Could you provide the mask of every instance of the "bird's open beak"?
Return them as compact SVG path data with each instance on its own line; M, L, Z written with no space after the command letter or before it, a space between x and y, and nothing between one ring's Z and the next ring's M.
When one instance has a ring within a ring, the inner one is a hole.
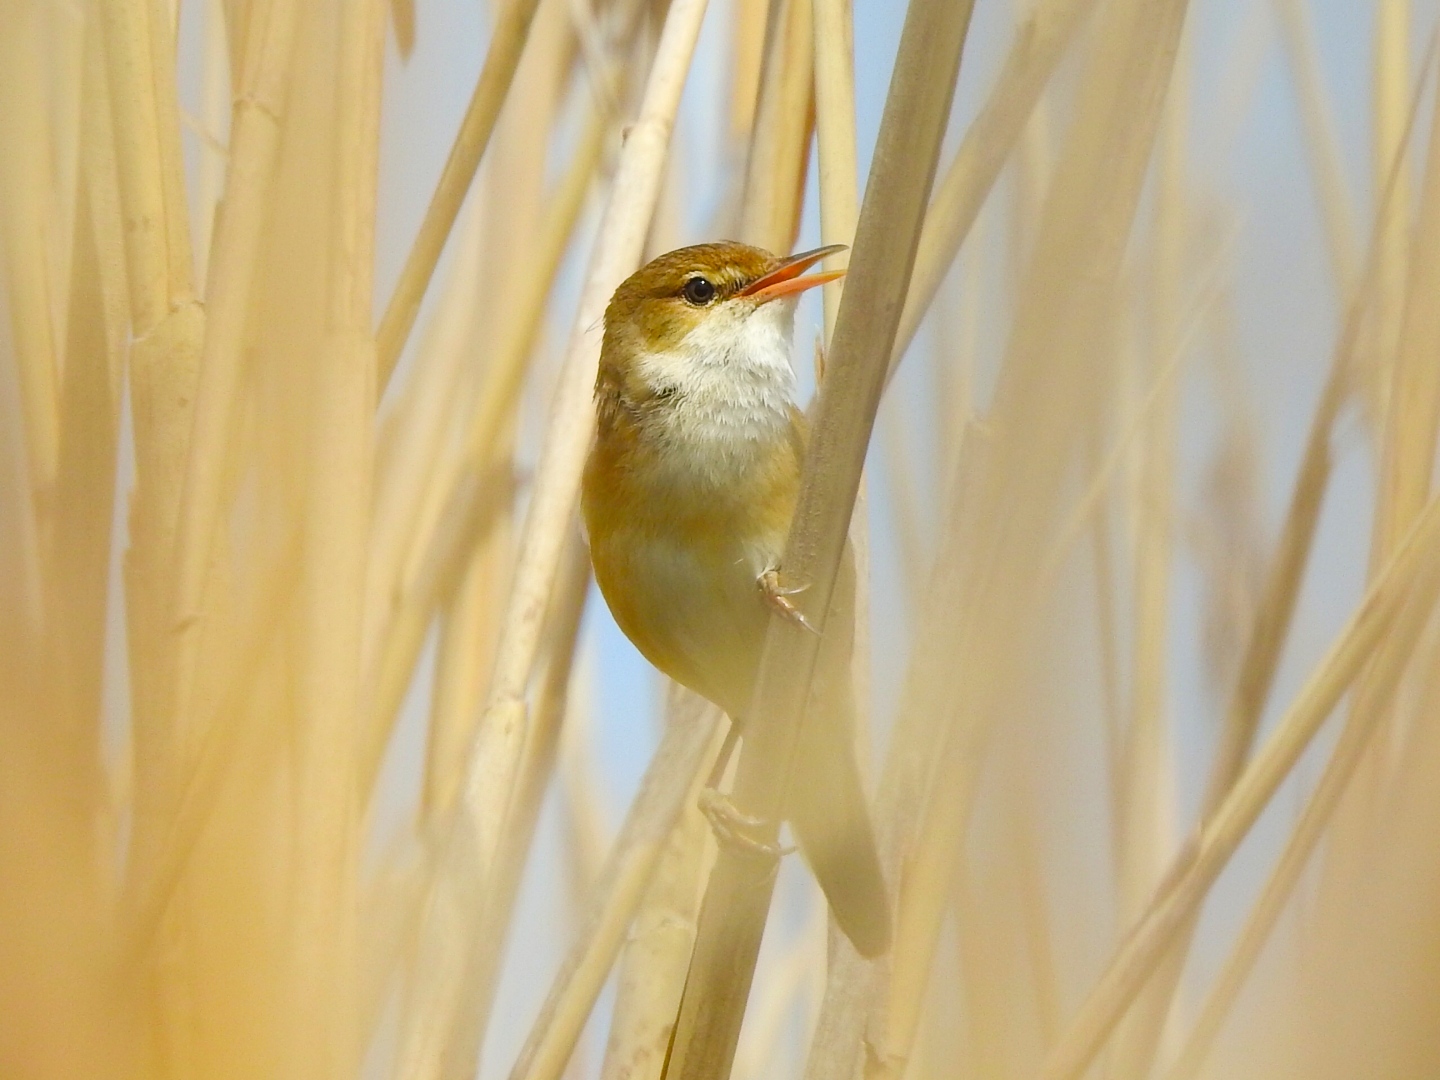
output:
M736 294L763 303L786 296L791 296L807 290L839 279L845 275L845 270L824 272L808 276L802 276L807 269L828 256L846 250L846 245L836 244L800 253L784 260L773 269L750 283Z

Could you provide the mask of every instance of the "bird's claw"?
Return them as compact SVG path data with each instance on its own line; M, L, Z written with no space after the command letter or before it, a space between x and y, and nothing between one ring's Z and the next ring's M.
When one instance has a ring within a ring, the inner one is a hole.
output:
M738 810L727 796L712 786L702 789L698 800L699 808L709 822L718 842L722 845L740 853L777 861L796 849L758 839L752 833L768 825L765 820L744 814Z
M807 591L809 585L785 587L780 584L778 569L770 568L762 573L757 580L757 584L767 603L791 621L813 634L819 635L819 631L796 606L788 597Z

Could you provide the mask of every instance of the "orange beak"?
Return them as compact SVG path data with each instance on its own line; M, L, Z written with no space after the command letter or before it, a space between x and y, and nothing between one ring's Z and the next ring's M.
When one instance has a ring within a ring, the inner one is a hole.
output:
M747 297L759 303L764 303L787 296L791 296L836 280L846 275L844 270L824 272L808 276L801 276L810 267L828 256L846 250L846 245L836 244L793 255L782 261L772 270L751 282L735 295L742 297Z

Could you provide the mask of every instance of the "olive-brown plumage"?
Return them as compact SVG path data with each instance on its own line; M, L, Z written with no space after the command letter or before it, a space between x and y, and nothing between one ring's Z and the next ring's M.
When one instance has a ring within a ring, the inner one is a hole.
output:
M679 249L653 260L619 286L607 310L595 398L598 427L583 479L582 506L597 582L620 628L656 668L718 704L743 731L771 606L759 581L778 564L796 500L806 437L804 418L794 404L794 378L789 359L795 295L838 274L799 275L827 251L782 260L751 246L728 242ZM843 930L863 955L881 953L890 941L888 903L853 748L853 712L848 665L853 625L853 570L847 557L832 605L786 814Z

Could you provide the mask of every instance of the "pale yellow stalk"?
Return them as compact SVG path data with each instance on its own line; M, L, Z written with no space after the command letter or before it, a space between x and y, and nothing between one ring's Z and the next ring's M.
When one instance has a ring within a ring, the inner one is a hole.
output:
M59 450L59 328L55 324L54 292L58 283L52 280L53 252L47 242L47 231L57 224L50 212L54 177L50 168L53 137L48 97L42 93L45 15L38 3L23 3L6 15L10 39L4 52L8 75L0 104L0 145L7 147L0 176L6 195L0 207L0 271L4 274L8 305L9 333L22 409L21 422L30 477L28 485L38 528L48 534L48 501L56 478Z
M106 97L112 116L124 232L132 339L129 358L130 395L134 426L136 486L132 493L125 575L136 799L133 809L133 839L127 877L143 876L164 819L179 796L178 767L184 749L175 738L173 687L173 563L178 515L194 412L205 313L193 297L183 176L171 173L180 156L161 145L179 142L178 117L159 113L161 77L173 78L173 68L153 65L150 0L125 0L101 5L104 51L89 54L88 63L105 65ZM170 230L184 230L172 241Z
M516 426L514 407L539 331L546 297L577 220L600 150L600 133L587 131L556 191L544 187L549 123L556 119L573 52L574 31L561 5L541 9L511 91L527 108L506 113L495 135L483 182L472 201L477 221L462 278L452 283L444 313L445 372L427 372L427 353L419 354L416 377L427 385L428 413L443 416L436 433L425 416L402 414L410 440L398 434L391 444L400 448L385 475L383 512L377 515L367 587L366 655L373 658L366 775L373 777L438 603L447 607L439 673L428 743L427 792L437 794L436 783L453 794L464 749L490 669L498 620L493 617L498 581L483 589L485 575L471 572L478 560L496 570L510 561L511 444ZM479 651L454 656L452 628ZM498 412L491 410L498 382L514 388ZM473 524L482 505L487 524L478 535Z
M781 562L788 576L806 586L800 604L823 629L881 393L938 159L972 7L939 0L911 0L856 234L855 252L824 382L821 386L796 509ZM751 853L723 848L709 882L698 925L695 953L678 1017L668 1074L680 1080L719 1080L729 1074L773 891L774 862ZM733 796L739 811L764 822L758 838L772 845L821 643L789 620L772 616L761 658Z
M855 100L853 58L853 31L850 0L813 0L815 96L822 245L851 243L859 210L855 117ZM844 281L830 283L823 288L824 334L827 343L832 336ZM843 253L824 261L825 269L842 269L848 260Z
M1289 628L1330 473L1328 444L1337 413L1356 373L1361 321L1381 280L1385 262L1387 237L1405 169L1403 154L1419 103L1418 86L1385 180L1370 250L1332 361L1332 369L1316 411L1275 564L1247 646L1235 692L1206 787L1201 813L1207 817L1219 807L1223 798L1239 776L1260 719ZM1172 995L1194 932L1194 918L1176 933L1177 941L1149 990L1151 998ZM1375 697L1367 673L1357 694L1368 703Z
M501 839L512 836L519 794L526 784L524 751L530 725L525 697L539 655L545 611L549 608L564 548L570 535L579 482L593 424L590 395L599 352L598 322L614 288L637 264L658 194L670 133L706 6L704 0L677 0L669 8L637 121L630 126L574 325L569 352L556 395L520 545L520 555L502 629L494 673L476 738L467 756L456 813L447 844L451 862L440 866L435 890L451 888L445 875L462 871L455 859L493 869L502 858ZM445 1033L440 1040L420 1038L401 1063L406 1077L432 1077L443 1062L453 1024L473 1021L458 1014L466 991L465 970L475 956L484 985L493 977L494 941L486 941L485 932L497 933L505 920L495 911L469 912L462 882L452 899L432 899L433 910L458 902L449 925L443 916L422 927L421 956L429 950L459 956L459 967L424 972L427 1026Z
M1157 191L1153 241L1151 355L1145 376L1163 389L1146 423L1140 448L1136 502L1134 634L1131 700L1120 770L1123 798L1117 824L1118 926L1129 926L1145 908L1176 845L1176 785L1173 766L1174 738L1167 700L1171 612L1170 580L1174 558L1177 417L1180 402L1177 383L1151 373L1179 350L1190 215L1185 180L1190 99L1189 39L1183 39L1167 97L1157 149ZM1164 1026L1184 955L1176 951L1117 1032L1110 1068L1117 1080L1140 1080L1147 1075Z
M310 383L313 402L301 598L304 645L299 678L300 727L296 734L296 844L305 857L297 861L291 931L297 975L293 1076L318 1078L351 1076L361 1058L356 989L360 836L354 720L360 704L364 584L372 479L372 432L375 390L375 356L370 319L379 138L380 72L384 9L380 0L362 0L341 8L335 86L329 240L331 255L325 336Z
M766 38L767 14L770 8L770 0L734 0L730 29L731 90L728 111L730 136L743 146L748 145L755 121Z
M380 659L369 745L375 766L386 742L437 599L451 594L462 575L470 581L468 568L480 552L474 545L476 520L489 524L507 502L513 485L506 474L515 415L529 361L542 328L546 299L584 205L609 126L593 113L585 138L549 208L535 253L523 264L511 314L485 374L457 451L434 460L427 471L414 467L397 472L394 489L399 497L383 536L394 542L377 550L369 581L370 622L366 654ZM442 689L445 705L432 732L432 778L443 788L453 789L476 717L478 686L456 700ZM450 614L458 626L484 619L494 623L495 594L468 588ZM470 656L467 663L480 666L480 657Z
M1321 206L1321 221L1337 295L1347 296L1357 271L1353 202L1341 165L1341 158L1333 117L1323 85L1309 10L1300 0L1274 0L1285 46L1293 70L1302 117L1309 162Z
M637 909L616 968L616 1000L605 1053L601 1066L599 1080L659 1080L692 948L704 869L708 825L696 802L687 798L641 903Z
M1066 49L1098 0L1040 0L1031 15L1017 30L1015 43L981 112L972 123L944 178L937 187L916 256L916 268L897 338L892 367L904 353L1013 148L1024 132L1028 119Z
M859 205L855 121L852 20L849 0L820 0L812 3L815 128L817 136L822 245L849 244L853 240ZM857 752L863 765L870 761L871 645L871 548L867 485L862 479L850 529L856 581L854 634L851 663L857 709ZM843 280L822 287L823 321L821 347L829 346L843 290ZM841 269L848 260L843 252L824 261L826 269Z
M471 1068L479 1057L492 1006L505 927L509 921L526 853L532 842L542 796L551 775L589 576L588 556L577 534L569 533L560 571L553 619L547 620L549 647L541 660L533 719L525 731L516 788L503 834L498 820L467 820L457 812L476 792L462 791L456 809L442 821L421 895L421 919L411 951L411 982L402 1008L396 1075L403 1077L445 1077ZM474 752L486 756L493 740L504 745L514 732L491 727L480 730Z
M924 822L901 881L890 987L878 992L867 1036L878 1062L874 1076L898 1077L908 1062L945 910L953 866L961 851L978 758L1015 678L1039 597L1032 594L1034 565L1059 519L1064 464L1071 461L1113 375L1108 366L1123 250L1134 219L1187 4L1127 0L1107 6L1091 40L1097 44L1080 80L1069 137L1055 169L1067 182L1052 185L1018 302L1019 308L986 427L995 433L977 468L976 490L960 520L949 524L956 536L967 570L934 598L967 615L946 637L953 651L926 675L939 685L928 692L950 727L941 748L932 752L935 779ZM972 677L952 686L944 674L962 662ZM1066 270L1083 258L1090 269L1083 276Z
M1412 202L1410 169L1407 162L1394 182L1390 198L1393 209L1385 220L1374 314L1362 391L1373 429L1380 431L1386 413L1390 381L1405 305L1408 237ZM1398 152L1404 144L1410 92L1410 17L1408 0L1380 0L1376 6L1375 41L1373 53L1373 124L1371 174L1375 192L1383 191Z
M738 238L775 252L786 253L792 248L798 227L809 149L809 131L814 89L812 75L814 59L810 0L771 0L756 109L747 162Z
M475 175L516 72L539 0L508 0L492 30L488 52L460 128L420 228L377 331L377 384L383 389L402 353L435 269Z
M559 1080L611 970L643 898L647 898L659 863L676 836L695 839L695 830L679 824L688 808L693 814L700 789L713 763L726 722L714 707L687 692L676 697L665 732L595 886L580 935L567 956L510 1074L512 1080ZM642 1053L647 1040L638 1032L630 1032L613 1052L616 1060ZM674 880L667 886L656 885L656 901L671 908L678 902L673 891L683 887ZM644 1019L648 1009L626 1020L643 1030L653 1026ZM674 859L695 860L699 849L683 855L675 852ZM671 1021L678 994L667 1002ZM644 948L652 952L658 943L652 941ZM691 867L691 889L696 885Z
M1277 922L1335 812L1377 727L1382 724L1433 608L1440 577L1432 565L1414 587L1414 591L1383 642L1366 677L1365 696L1356 701L1322 775L1308 799L1278 860L1216 979L1207 994L1181 1054L1165 1075L1165 1080L1188 1080L1195 1076Z
M599 879L614 833L593 738L593 716L597 707L592 665L577 662L567 713L560 736L556 773L563 804L565 849L563 860L563 873L569 895L569 909L572 923L578 926L584 914L585 903Z
M225 0L206 0L202 17L204 39L201 120L206 133L212 137L224 127L228 110L231 81L228 65L229 54L223 6ZM197 288L203 295L218 205L222 196L227 153L223 155L208 137L202 140L196 211L198 223L195 240L195 256L198 273Z
M44 535L53 690L53 715L46 726L67 759L78 805L97 809L105 784L93 747L99 743L112 519L121 411L123 366L129 326L124 269L123 220L117 196L114 149L99 36L91 33L85 40L78 144L82 160L78 189L71 192L75 205L64 333L65 362L60 392L58 470L46 505L50 527ZM110 878L114 870L107 862L103 877Z
M1048 1058L1041 1076L1046 1080L1068 1080L1081 1076L1114 1026L1203 901L1209 889L1280 784L1391 629L1398 611L1434 570L1440 543L1440 499L1429 504L1389 564L1376 578L1342 632L1257 755L1212 814L1181 851L1152 904L1128 935Z
M71 324L70 311L79 222L80 175L85 70L85 51L94 35L86 33L86 14L77 7L49 5L43 16L42 35L36 46L45 58L45 74L49 92L48 159L42 167L48 172L46 249L44 264L49 274L50 316L57 335L57 394L69 353L63 346L63 336Z
M1427 503L1433 480L1433 461L1440 421L1440 365L1435 361L1440 344L1440 319L1426 300L1440 283L1440 119L1433 116L1418 210L1409 253L1403 316L1391 369L1390 391L1381 438L1381 455L1371 539L1370 570L1372 575L1391 558L1399 541ZM1339 815L1331 844L1331 858L1326 865L1321 895L1332 905L1347 879L1354 880L1376 835L1376 808L1381 794L1391 781L1403 737L1382 720L1352 784L1355 794ZM1393 166L1397 188L1405 172L1406 137L1402 136ZM1381 225L1394 218L1390 208L1382 207ZM1385 253L1383 247L1375 256L1378 263ZM1377 284L1384 269L1377 265ZM1421 75L1428 73L1429 56Z
M830 924L823 895L807 882L808 895L804 921L780 953L767 961L747 1012L747 1025L737 1050L733 1073L734 1080L764 1080L783 1067L782 1052L786 1038L791 1035L798 1013L803 1016L809 973L824 967Z
M197 682L202 628L217 533L225 501L225 481L240 403L245 345L263 229L278 155L290 56L298 10L293 0L256 0L248 24L253 40L246 42L241 91L234 102L226 192L217 220L207 284L205 335L172 564L175 596L172 612L176 671L172 706L177 721L187 727Z

